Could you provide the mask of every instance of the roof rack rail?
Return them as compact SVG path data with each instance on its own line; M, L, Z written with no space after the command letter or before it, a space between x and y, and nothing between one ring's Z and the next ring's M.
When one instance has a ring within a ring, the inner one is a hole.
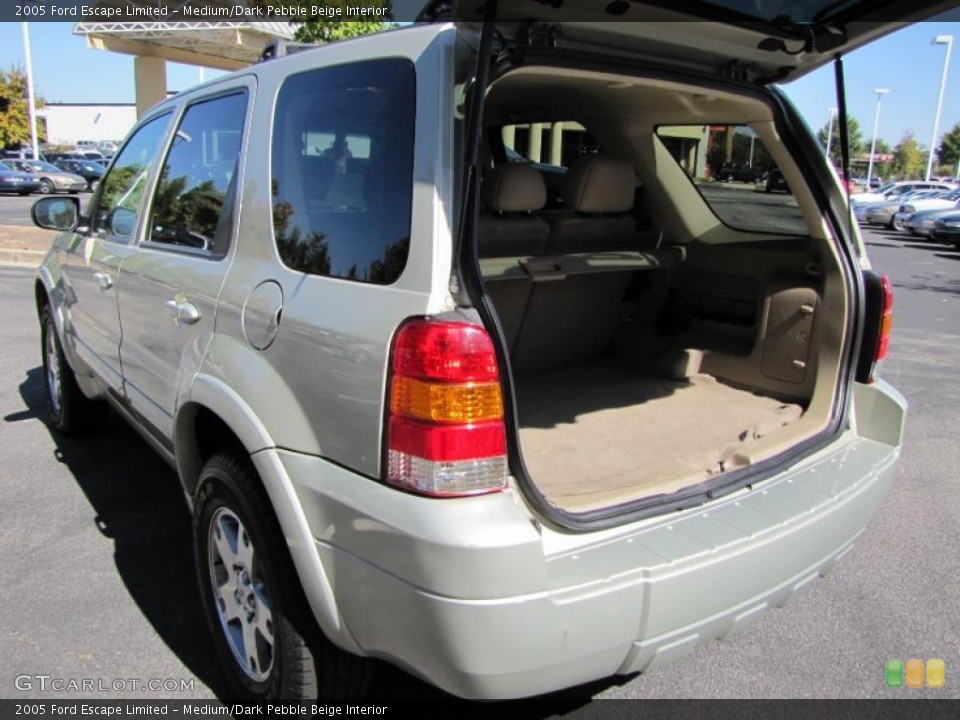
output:
M278 39L269 43L261 53L258 63L264 62L298 52L316 48L321 46L313 43L302 43Z

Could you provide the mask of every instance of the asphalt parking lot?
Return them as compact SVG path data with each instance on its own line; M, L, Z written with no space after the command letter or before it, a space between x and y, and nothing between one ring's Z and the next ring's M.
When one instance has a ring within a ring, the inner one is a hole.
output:
M114 418L104 433L82 441L58 437L42 422L43 392L31 268L0 267L0 306L3 312L3 341L0 345L0 507L6 509L0 549L0 633L7 660L0 676L1 698L214 698L223 688L199 607L190 542L190 518L174 474L133 431ZM885 231L867 231L864 236L875 267L891 276L895 292L895 332L881 374L909 398L911 409L899 480L869 529L832 575L816 583L785 608L769 611L751 628L731 639L704 645L678 663L642 676L600 682L563 693L570 717L579 715L592 698L960 698L960 545L955 541L960 517L960 252ZM113 682L117 679L184 681L190 689L142 690L131 684L89 693L61 693L16 687L15 678L22 674ZM883 680L886 659L944 659L947 683L943 689L886 688ZM439 693L397 670L385 669L374 685L375 697L435 698ZM23 220L19 197L0 199L0 224L8 224L7 213Z

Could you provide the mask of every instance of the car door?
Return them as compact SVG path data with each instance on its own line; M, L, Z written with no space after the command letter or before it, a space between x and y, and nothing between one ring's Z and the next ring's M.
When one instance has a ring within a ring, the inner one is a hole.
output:
M117 392L122 394L122 378L119 350L121 339L121 329L118 311L117 281L120 265L131 250L134 236L142 213L145 190L153 160L160 148L170 120L170 112L148 120L134 131L118 157L118 161L102 183L100 192L93 197L89 219L73 233L63 272L64 289L70 330L66 340L73 343L76 355Z
M120 318L124 331L121 353L126 391L132 408L154 428L161 442L169 442L181 380L193 376L213 333L218 295L227 270L233 225L238 168L249 101L253 90L253 80L242 78L185 105L160 170L142 240L121 266Z

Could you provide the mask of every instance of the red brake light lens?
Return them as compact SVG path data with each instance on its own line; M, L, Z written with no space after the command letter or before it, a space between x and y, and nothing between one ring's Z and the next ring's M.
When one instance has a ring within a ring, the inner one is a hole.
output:
M491 338L483 328L472 324L416 319L400 327L394 342L391 371L385 478L388 483L418 493L438 497L451 497L499 491L505 487L507 478L506 437L496 355Z
M893 298L892 285L888 277L884 274L881 279L883 294L883 306L878 344L875 359L878 361L886 357L888 351L890 335L892 327L892 318Z

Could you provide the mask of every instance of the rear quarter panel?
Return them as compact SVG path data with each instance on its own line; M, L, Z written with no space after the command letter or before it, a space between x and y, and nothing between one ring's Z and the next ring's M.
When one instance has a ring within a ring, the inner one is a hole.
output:
M337 44L257 67L259 91L250 131L251 136L242 188L237 253L219 301L216 331L201 372L226 385L243 398L273 444L293 451L323 456L366 475L378 476L386 369L392 333L405 318L453 309L449 287L451 246L453 121L452 114L453 32L433 27L388 33ZM273 237L270 158L275 99L283 80L291 74L378 57L411 59L416 69L416 125L410 250L406 268L394 285L384 286L311 275L289 269L280 260ZM276 337L268 347L259 351L247 340L243 323L270 322L270 318L257 318L253 308L244 313L253 290L266 281L277 283L282 293L282 311Z

